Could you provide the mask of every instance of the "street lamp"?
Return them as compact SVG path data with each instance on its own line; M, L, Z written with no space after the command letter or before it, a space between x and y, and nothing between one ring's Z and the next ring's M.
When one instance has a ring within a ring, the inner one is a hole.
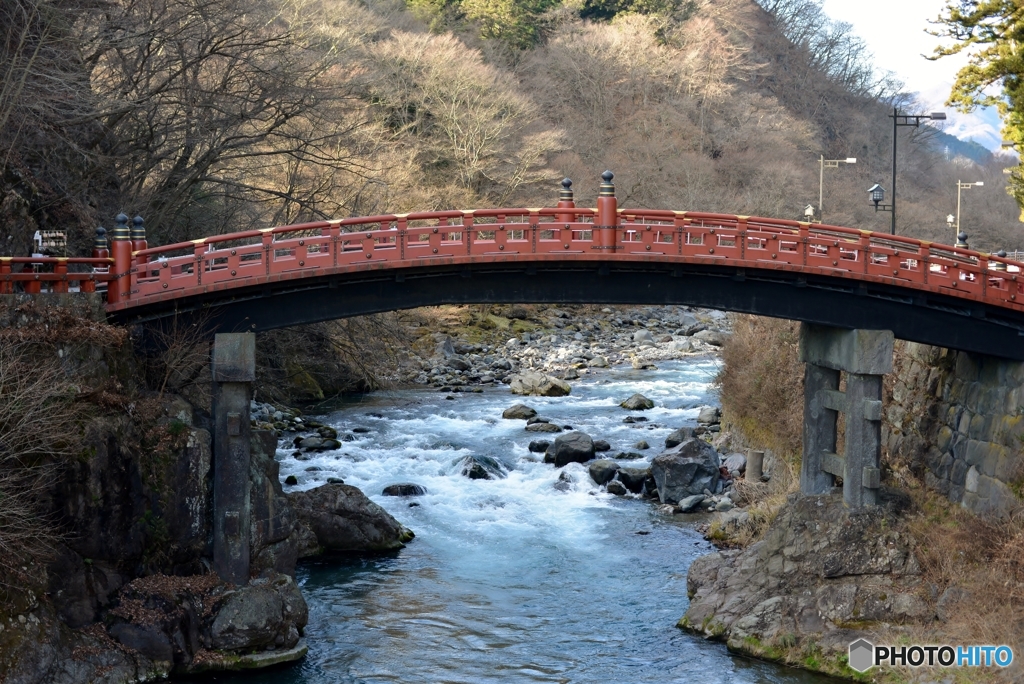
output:
M956 232L958 237L960 233L960 220L961 198L961 191L964 189L969 189L978 186L983 186L984 182L982 181L970 183L965 183L958 180L957 185L958 189L957 200L956 225Z
M893 119L892 158L892 204L883 208L879 208L880 197L875 203L875 211L889 211L891 215L891 234L896 235L896 191L897 147L897 130L899 126L907 126L920 127L922 120L946 120L946 112L934 112L927 114L914 115L900 114L894 106L893 114L889 116Z
M823 220L822 208L823 188L823 173L825 168L838 168L841 163L850 164L856 164L857 158L848 158L840 160L826 160L822 154L820 158L819 191L819 200L818 209L819 219Z

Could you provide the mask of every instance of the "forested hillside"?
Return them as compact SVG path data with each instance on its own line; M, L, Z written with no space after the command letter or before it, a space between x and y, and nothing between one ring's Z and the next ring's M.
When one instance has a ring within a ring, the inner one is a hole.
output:
M858 164L825 172L825 222L887 231L890 215L874 212L865 192L875 181L889 186L892 106L914 108L891 78L878 76L862 43L844 26L823 17L817 0L279 0L9 0L0 6L5 34L0 64L1 238L5 254L25 254L38 227L66 227L74 253L86 254L94 227L122 211L145 216L151 245L220 232L320 218L426 209L553 204L561 176L575 180L578 201L592 204L601 170L614 170L621 205L801 218L804 205L817 202L819 158L858 157ZM930 129L902 129L899 151L899 233L951 241L944 217L955 210L957 179L986 182L964 197L963 224L975 248L1023 249L1014 201L1005 194L1004 160L982 165L948 153Z

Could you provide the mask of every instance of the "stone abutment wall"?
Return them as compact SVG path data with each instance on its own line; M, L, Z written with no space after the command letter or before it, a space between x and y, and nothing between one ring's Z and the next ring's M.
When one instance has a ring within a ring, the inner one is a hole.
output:
M890 465L906 464L932 488L974 512L1005 517L1022 503L1019 495L1024 482L1024 364L913 343L899 343L896 348L893 376L887 386L886 406L883 424L883 447Z

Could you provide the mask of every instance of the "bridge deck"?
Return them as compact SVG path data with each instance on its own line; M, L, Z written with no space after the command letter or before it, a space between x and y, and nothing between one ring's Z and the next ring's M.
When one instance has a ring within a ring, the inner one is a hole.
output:
M1023 275L1017 262L994 255L902 237L834 226L783 220L707 213L625 209L613 214L616 225L598 225L601 215L597 209L559 207L539 209L498 209L430 212L343 219L226 234L133 252L127 289L107 309L118 320L143 320L201 306L226 307L236 301L344 281L449 273L468 269L512 272L629 269L717 274L767 283L775 278L788 286L872 290L878 297L933 311L934 327L963 324L966 318L980 335L997 334L1001 340L995 346L956 341L963 348L1022 359L1020 334L1024 327ZM13 272L12 265L21 259L0 260L0 287L11 291L14 282L31 278L30 274ZM63 273L34 274L37 281L88 280L84 274L67 275L69 260L63 260ZM949 345L949 335L916 336L896 331L898 336ZM779 306L744 307L733 308L778 315ZM119 273L89 275L92 281L115 281ZM404 300L387 303L400 308L420 299L411 292ZM819 322L837 317L807 314L794 317ZM599 301L620 301L606 291ZM815 305L829 307L828 299L817 298ZM446 301L464 301L468 298L454 294ZM783 291L773 290L772 297L791 296ZM572 295L586 301L586 292Z

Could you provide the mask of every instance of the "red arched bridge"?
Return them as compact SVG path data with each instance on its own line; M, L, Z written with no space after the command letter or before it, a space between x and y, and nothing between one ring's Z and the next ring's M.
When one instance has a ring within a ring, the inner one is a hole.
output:
M465 303L532 303L681 304L778 317L837 327L891 330L899 338L1024 361L1024 276L1021 265L998 255L868 231L795 221L698 212L617 208L611 173L605 173L596 209L575 207L569 181L565 181L557 207L426 212L340 219L226 234L158 247L147 246L140 217L129 229L126 216L120 216L108 251L101 236L91 259L1 258L0 293L106 289L108 316L116 322L133 323L201 312L208 324L222 331L252 331L426 305Z

